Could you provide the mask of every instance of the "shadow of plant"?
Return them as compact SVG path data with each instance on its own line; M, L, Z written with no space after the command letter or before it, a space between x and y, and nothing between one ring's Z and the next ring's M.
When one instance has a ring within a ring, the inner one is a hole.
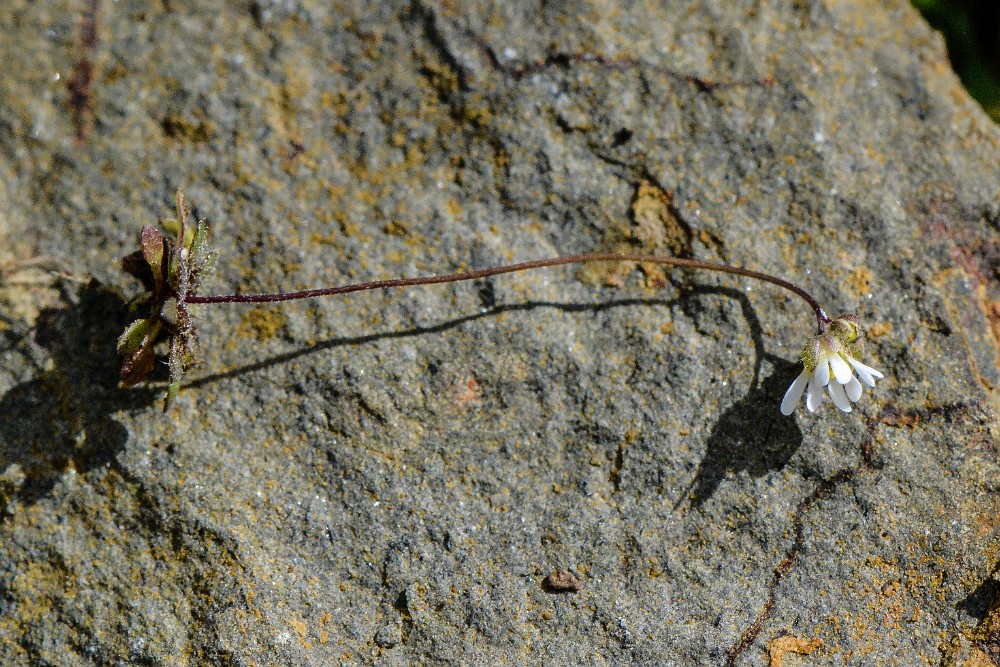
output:
M1000 561L994 565L990 574L971 592L955 606L979 621L971 634L971 638L976 646L992 658L996 663L1000 658Z
M33 379L16 386L0 397L0 453L0 500L7 507L13 498L30 505L47 494L68 467L83 472L109 464L126 443L127 430L111 416L115 412L149 405L158 394L150 390L125 391L118 388L118 361L115 349L118 335L131 318L126 305L119 293L92 280L66 299L64 306L42 310L32 334L35 343L50 355L49 367Z
M776 370L761 383L750 388L746 395L726 410L715 424L709 436L705 453L692 486L690 497L694 506L699 507L708 500L728 473L745 471L754 477L761 477L769 472L782 469L802 444L803 436L794 417L781 415L778 408L781 397L801 369L798 365L768 355L768 359L776 365Z
M725 287L715 288L699 287L686 296L686 307L691 311L698 296L717 295L732 299L739 303L743 317L749 327L754 349L754 370L749 390L741 399L724 411L713 427L707 441L706 451L687 493L681 495L674 509L690 499L694 507L700 507L711 497L727 474L743 470L756 478L783 468L802 444L803 437L795 418L782 415L779 410L780 399L801 369L798 361L791 362L765 352L763 329L747 295L738 289ZM760 375L765 359L775 367L774 371L761 382Z

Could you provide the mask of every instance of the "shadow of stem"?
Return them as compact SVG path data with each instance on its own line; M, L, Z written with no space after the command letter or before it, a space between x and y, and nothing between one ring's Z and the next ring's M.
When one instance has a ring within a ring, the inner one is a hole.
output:
M785 466L802 442L802 434L794 419L780 414L778 407L781 397L798 371L798 361L790 362L766 353L762 326L747 295L739 289L727 287L688 286L676 299L622 299L596 304L579 304L536 301L496 306L475 314L452 319L432 326L418 326L399 331L374 333L361 336L328 338L313 345L277 355L230 370L205 376L187 383L184 387L198 387L221 380L229 379L295 360L306 355L341 346L357 346L384 340L401 339L441 333L478 320L508 313L531 311L541 308L551 308L570 313L588 312L593 313L634 306L683 307L693 319L700 317L700 299L715 296L736 301L750 330L754 355L753 374L747 394L724 412L715 424L707 442L707 448L693 482L678 504L690 497L697 507L710 497L728 473L744 470L757 477ZM775 367L775 371L761 382L760 375L765 359Z

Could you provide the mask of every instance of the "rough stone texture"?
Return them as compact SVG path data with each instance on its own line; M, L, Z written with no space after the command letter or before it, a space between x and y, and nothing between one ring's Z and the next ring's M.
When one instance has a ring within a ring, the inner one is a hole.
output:
M1000 665L997 403L1000 323L1000 133L959 87L938 38L903 0L665 0L659 3L325 2L311 0L0 2L0 265L0 663L7 665L436 665ZM694 256L752 266L800 281L835 312L858 312L871 327L866 359L888 376L849 416L832 409L782 418L776 408L814 324L802 302L764 285L717 275L557 269L464 284L261 308L222 306L202 309L203 361L168 414L160 414L161 389L119 390L113 346L137 287L115 265L136 244L139 226L170 215L177 187L211 223L221 256L211 290L275 290L459 269L621 245L640 249L671 242ZM542 585L552 572L569 572L579 591Z

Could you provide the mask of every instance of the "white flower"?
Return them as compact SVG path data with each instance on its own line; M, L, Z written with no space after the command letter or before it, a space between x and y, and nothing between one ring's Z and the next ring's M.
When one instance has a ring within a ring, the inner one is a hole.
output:
M852 411L852 404L860 399L862 392L862 382L874 389L876 378L884 378L881 372L862 363L855 358L861 354L858 345L858 322L856 316L848 315L823 325L823 331L807 345L803 353L804 370L792 383L781 402L780 410L783 415L791 415L802 395L806 392L806 407L812 413L819 407L825 389L836 406L845 413Z

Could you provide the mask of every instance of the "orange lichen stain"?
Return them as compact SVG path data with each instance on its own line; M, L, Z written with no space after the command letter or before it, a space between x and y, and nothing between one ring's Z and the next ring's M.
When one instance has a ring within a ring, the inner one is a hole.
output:
M467 406L471 404L477 403L481 400L482 392L479 384L474 376L470 374L464 378L458 383L453 392L453 396L456 403L461 406Z
M986 654L982 651L978 649L973 649L972 653L967 660L963 663L961 667L997 667L995 662Z
M784 656L789 653L794 653L800 655L809 655L816 651L822 644L822 641L818 639L806 639L787 635L772 639L768 645L769 667L782 667Z
M253 338L262 342L272 339L282 329L287 325L288 319L284 312L278 309L260 306L247 311L243 314L236 331L239 336L245 338Z
M1000 348L1000 301L993 301L982 299L982 306L988 320L992 334L997 343L998 348Z
M845 659L864 657L884 646L892 637L910 632L910 625L922 615L919 606L920 602L937 593L943 582L939 580L938 562L932 560L925 562L920 558L916 568L905 569L897 563L873 555L854 567L857 576L843 583L843 593L856 601L852 608L857 609L855 613L846 612L836 617L827 617L810 634L819 635L848 633L849 640L845 646L838 647Z
M920 422L920 416L917 414L910 414L896 413L894 414L887 414L879 419L879 423L895 427L912 427L916 425Z

